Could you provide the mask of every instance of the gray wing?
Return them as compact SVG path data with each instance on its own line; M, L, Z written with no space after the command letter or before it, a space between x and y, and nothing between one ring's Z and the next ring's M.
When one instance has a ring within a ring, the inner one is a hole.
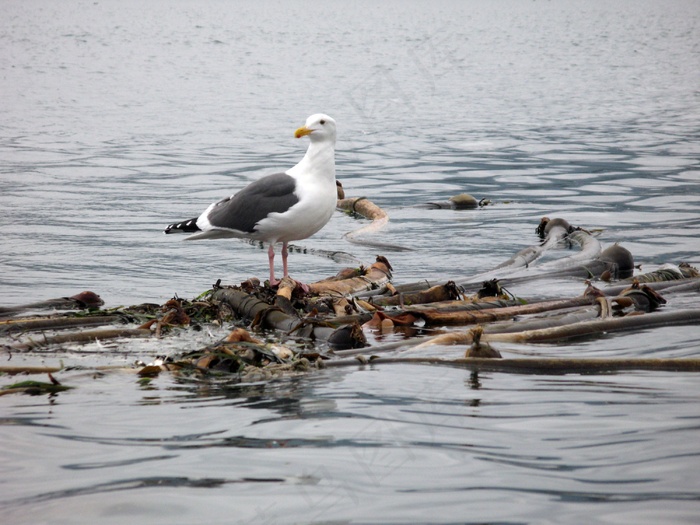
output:
M279 173L264 177L250 184L233 196L220 201L209 211L207 217L212 227L231 229L249 233L254 232L256 224L273 212L282 213L286 211L299 201L294 192L296 188L296 179L284 173Z

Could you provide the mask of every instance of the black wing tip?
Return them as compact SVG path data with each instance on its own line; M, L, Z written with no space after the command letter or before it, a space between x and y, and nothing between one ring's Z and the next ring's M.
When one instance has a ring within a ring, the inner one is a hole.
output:
M164 231L165 234L178 233L191 233L196 232L202 230L196 225L197 217L192 219L168 225Z

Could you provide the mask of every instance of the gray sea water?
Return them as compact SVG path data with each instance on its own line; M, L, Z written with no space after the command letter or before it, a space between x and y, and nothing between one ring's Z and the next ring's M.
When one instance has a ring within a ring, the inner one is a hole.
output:
M489 269L537 240L533 230L544 214L601 232L600 241L627 246L644 271L681 260L700 265L700 3L693 1L442 1L325 2L4 0L0 13L0 305L11 305L94 290L110 307L198 295L218 279L232 283L267 274L266 251L243 241L184 242L160 232L167 223L191 217L260 176L289 167L302 156L307 143L292 136L310 113L326 112L338 120L337 173L349 196L366 196L385 209L392 220L375 239L413 249L388 253L396 283L464 277ZM0 396L0 505L5 523L697 523L700 518L700 388L695 374L649 372L551 376L473 373L455 368L397 365L317 372L308 376L242 386L164 376L146 385L127 374L66 373L63 378L78 389L52 397ZM697 326L610 336L563 345L503 345L502 353L553 356L697 357L700 347ZM371 264L378 249L350 244L343 236L365 223L338 212L329 225L289 256L292 274L305 282L332 275L346 264L318 254L322 250L344 252ZM68 356L71 363L100 364L128 363L215 340L222 334L210 331L187 340L88 346ZM464 192L493 201L493 206L467 211L416 208ZM543 284L538 294L568 297L582 292L580 281ZM67 355L4 355L11 364L57 363ZM697 308L697 293L675 300Z

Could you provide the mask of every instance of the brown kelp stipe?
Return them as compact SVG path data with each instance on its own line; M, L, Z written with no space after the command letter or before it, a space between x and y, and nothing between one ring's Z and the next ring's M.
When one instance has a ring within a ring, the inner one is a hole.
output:
M57 298L28 304L9 307L0 307L0 319L6 318L26 312L36 310L72 310L97 309L105 304L98 294L90 291L84 291L73 296Z
M325 368L348 367L357 367L358 363L374 366L393 364L405 364L438 365L464 368L474 371L538 374L584 374L617 372L631 370L643 370L673 372L700 372L700 359L692 358L667 359L661 358L522 358L510 359L476 358L471 357L450 359L430 357L401 356L397 357L364 356L364 358L340 359L326 363Z
M541 351L540 344L620 334L636 345L635 334L664 327L700 324L700 305L693 305L700 287L700 273L689 264L667 265L655 271L632 276L635 268L631 252L616 243L604 248L591 232L560 219L544 219L536 229L541 241L520 251L508 260L478 275L454 275L442 282L391 283L396 271L385 256L377 256L374 262L342 269L334 276L304 286L286 277L273 289L253 277L235 286L218 283L193 301L174 297L162 305L146 304L103 310L101 299L92 292L0 310L0 347L9 360L17 354L69 358L72 352L108 353L129 339L173 337L206 327L212 333L223 330L227 335L204 347L154 359L153 363L130 369L146 381L164 372L183 374L227 374L235 381L256 381L323 368L347 366L377 366L402 363L458 366L468 369L523 373L590 373L629 370L700 371L700 359L617 358L595 359L508 356L508 345L531 345L531 355ZM339 199L338 206L372 221L353 242L365 242L367 235L385 225L389 215L367 199ZM542 298L540 282L559 279L580 283L580 292L569 298ZM0 366L3 374L63 374L63 367L16 366ZM22 382L7 385L3 393L56 393L62 389ZM563 247L565 256L539 265L545 251L551 260ZM514 296L508 289L515 284L531 296ZM484 213L479 205L459 213ZM391 249L386 243L369 243Z

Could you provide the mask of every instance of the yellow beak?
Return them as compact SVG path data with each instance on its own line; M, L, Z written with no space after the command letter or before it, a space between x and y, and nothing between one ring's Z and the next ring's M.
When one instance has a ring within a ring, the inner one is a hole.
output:
M310 134L314 131L313 130L306 127L307 126L302 126L295 131L295 136L297 139Z

